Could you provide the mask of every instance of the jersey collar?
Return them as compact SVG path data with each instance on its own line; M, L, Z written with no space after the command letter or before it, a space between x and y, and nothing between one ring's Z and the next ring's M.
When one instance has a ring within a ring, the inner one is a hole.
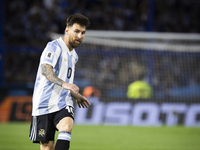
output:
M69 49L61 37L58 39L58 43L59 42L61 46L63 51L67 51L68 54L71 55L73 54L74 49L71 51L69 51Z

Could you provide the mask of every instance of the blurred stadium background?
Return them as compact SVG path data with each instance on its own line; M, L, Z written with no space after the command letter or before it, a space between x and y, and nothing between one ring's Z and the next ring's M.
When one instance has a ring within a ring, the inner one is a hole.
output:
M0 123L21 122L30 122L31 118L31 99L37 68L39 63L40 55L47 42L63 35L66 19L70 14L80 13L87 16L90 20L91 24L87 31L85 39L81 46L76 49L79 56L79 60L76 66L75 79L74 81L80 88L81 93L89 97L92 104L89 109L76 109L76 125L115 125L132 127L139 126L172 126L178 127L180 125L192 130L190 127L200 127L200 12L200 1L198 0L128 0L55 0L1 0L0 12ZM195 132L189 134L199 133L200 128L195 128ZM193 143L195 149L200 148L199 144ZM156 149L164 149L162 145ZM188 132L184 135L190 137ZM194 141L194 139L188 139L188 141ZM138 150L143 149L138 146ZM109 147L108 149L118 149ZM4 133L1 130L0 135ZM183 142L178 145L184 145Z

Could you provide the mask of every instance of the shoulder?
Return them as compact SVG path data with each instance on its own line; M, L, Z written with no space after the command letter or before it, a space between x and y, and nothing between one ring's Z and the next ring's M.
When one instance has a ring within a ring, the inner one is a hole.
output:
M45 50L55 52L60 52L61 51L61 47L58 41L57 40L53 40L53 41L47 43L46 48L45 46Z

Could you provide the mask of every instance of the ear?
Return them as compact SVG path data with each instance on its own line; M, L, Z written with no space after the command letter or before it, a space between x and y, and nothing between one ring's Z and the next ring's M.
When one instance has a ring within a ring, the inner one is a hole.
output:
M70 27L66 27L65 30L65 34L68 34L69 28Z

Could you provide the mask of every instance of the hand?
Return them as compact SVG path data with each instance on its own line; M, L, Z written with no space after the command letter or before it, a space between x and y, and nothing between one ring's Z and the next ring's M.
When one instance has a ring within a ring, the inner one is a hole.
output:
M70 90L72 94L73 93L77 95L79 92L79 87L77 85L64 82L62 85L63 88L67 90Z
M87 98L81 95L80 93L76 94L73 92L71 92L71 96L75 99L80 109L82 105L82 108L89 108L87 107L91 104L90 103Z
M91 104L90 103L87 98L81 95L83 97L76 99L76 101L80 109L81 107L82 105L82 108L89 108L87 107Z

